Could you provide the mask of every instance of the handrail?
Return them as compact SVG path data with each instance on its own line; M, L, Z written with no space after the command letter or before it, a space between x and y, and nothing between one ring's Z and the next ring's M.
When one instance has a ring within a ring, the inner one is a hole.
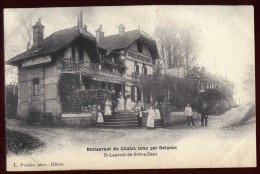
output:
M128 56L131 57L135 58L140 59L147 62L152 63L152 58L144 54L140 53L130 50L128 52Z
M123 78L123 75L119 72L116 69L115 72L111 72L110 70L106 69L102 69L101 64L99 63L94 63L86 62L83 60L74 60L70 59L66 60L63 59L64 63L63 70L65 72L80 72L88 74L103 75L101 76L112 77Z

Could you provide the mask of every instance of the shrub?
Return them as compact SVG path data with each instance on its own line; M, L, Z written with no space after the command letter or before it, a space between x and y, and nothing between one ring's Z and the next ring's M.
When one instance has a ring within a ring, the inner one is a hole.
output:
M44 146L44 143L38 139L28 134L22 133L20 132L7 129L6 132L6 145L7 153L20 154L24 153L28 154L28 153L30 154L35 150Z
M85 109L82 108L88 107L90 105L99 105L103 106L106 100L106 99L111 97L111 91L106 89L89 89L84 91L80 91L80 82L79 75L77 74L62 74L59 81L59 87L63 112L80 112Z

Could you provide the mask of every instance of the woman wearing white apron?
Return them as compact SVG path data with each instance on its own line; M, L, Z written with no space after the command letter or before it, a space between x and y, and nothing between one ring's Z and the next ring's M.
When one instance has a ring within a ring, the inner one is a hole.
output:
M112 115L111 108L111 104L108 100L108 98L105 103L105 109L104 113L105 117L107 115Z
M118 97L118 103L117 110L119 111L123 111L124 109L124 99L121 95L119 99Z
M97 119L97 123L103 123L104 122L103 115L102 114L100 104L97 109L98 115Z
M154 118L155 114L154 110L152 106L150 106L150 108L145 112L148 112L147 123L146 125L147 129L155 129L154 124Z

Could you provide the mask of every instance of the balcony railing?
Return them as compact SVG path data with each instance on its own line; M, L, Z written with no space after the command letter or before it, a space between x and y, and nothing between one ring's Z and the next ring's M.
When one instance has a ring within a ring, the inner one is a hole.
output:
M133 58L141 60L147 62L152 63L152 61L151 57L144 55L144 54L132 51L128 51L128 56Z
M86 62L82 60L75 60L69 59L71 60L63 60L64 62L63 68L63 72L80 72L85 74L94 75L99 75L107 77L111 77L121 78L125 77L119 72L118 72L115 68L113 73L111 70L106 69L102 69L101 64L99 63L92 63Z
M151 75L143 74L137 72L133 72L132 75L132 80L135 81L139 81L141 79L145 78L146 79L151 77Z

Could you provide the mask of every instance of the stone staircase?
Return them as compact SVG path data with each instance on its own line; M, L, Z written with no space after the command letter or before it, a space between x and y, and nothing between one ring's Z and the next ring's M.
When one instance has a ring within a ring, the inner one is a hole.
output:
M111 116L104 116L104 123L100 124L99 123L99 127L108 128L139 128L138 124L138 120L136 115L133 112L129 111L121 111L119 112L113 112ZM141 127L145 128L147 120L147 114L143 114L143 116L142 120L143 126ZM161 126L156 124L155 126L157 127L161 127Z

